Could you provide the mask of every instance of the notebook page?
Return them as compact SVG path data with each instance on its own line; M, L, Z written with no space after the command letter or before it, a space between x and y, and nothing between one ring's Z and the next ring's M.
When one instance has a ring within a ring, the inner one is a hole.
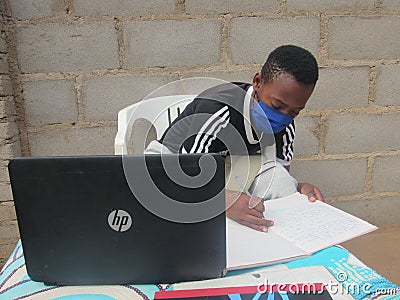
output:
M245 226L239 224L227 218L227 269L231 270L244 268L252 266L258 266L265 265L288 260L292 258L305 256L307 254L304 251L296 247L287 240L271 231L266 233L257 231Z
M328 247L345 241L358 236L375 230L377 227L370 224L358 218L325 203L319 201L313 202L308 201L307 196L297 193L287 197L265 202L266 211L265 218L274 220L275 225L270 230L274 232L294 243L298 247L310 254Z

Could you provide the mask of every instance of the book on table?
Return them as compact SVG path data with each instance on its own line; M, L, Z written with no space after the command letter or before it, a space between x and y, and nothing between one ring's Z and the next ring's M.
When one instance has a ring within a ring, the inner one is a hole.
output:
M267 233L257 231L227 219L227 271L231 270L268 265L287 261L308 256L320 250L343 242L375 230L377 227L363 220L321 201L310 202L306 196L299 193L296 193L283 198L265 201L265 210L264 217L274 221L274 226L270 226Z

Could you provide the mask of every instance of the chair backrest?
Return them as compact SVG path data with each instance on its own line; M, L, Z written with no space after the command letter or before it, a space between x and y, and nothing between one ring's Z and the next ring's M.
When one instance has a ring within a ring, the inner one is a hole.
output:
M184 109L197 95L175 95L173 96L166 96L147 99L131 105L123 109L118 112L118 131L115 140L114 147L116 155L124 155L128 154L127 147L129 138L132 132L132 127L136 119L146 119L155 127L157 139L161 138L162 135L166 129Z

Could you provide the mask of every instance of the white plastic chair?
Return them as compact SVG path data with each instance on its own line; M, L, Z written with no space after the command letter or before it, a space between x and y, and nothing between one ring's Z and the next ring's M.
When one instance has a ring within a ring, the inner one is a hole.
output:
M124 155L128 154L128 140L131 135L134 122L138 119L146 119L155 127L157 139L161 138L165 130L184 109L197 95L174 95L172 96L166 96L147 99L129 106L123 109L118 112L118 130L115 139L114 146L116 155Z

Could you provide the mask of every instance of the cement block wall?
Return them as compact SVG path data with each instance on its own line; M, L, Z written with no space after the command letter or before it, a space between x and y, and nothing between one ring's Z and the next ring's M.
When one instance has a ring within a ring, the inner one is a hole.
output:
M10 62L9 42L6 23L10 16L5 10L3 1L0 4L1 17L0 30L0 267L5 261L6 257L10 254L19 238L19 234L13 200L10 185L10 181L7 166L10 159L17 156L21 156L21 150L18 125L18 117L16 112L14 88L15 82L11 75L13 66Z
M118 110L141 99L156 88L169 82L194 76L215 77L231 81L251 81L252 77L261 67L270 51L280 44L295 44L307 48L316 56L320 66L320 79L306 110L298 117L295 156L291 171L299 180L313 182L321 188L330 203L381 226L400 224L400 190L399 185L400 149L400 136L397 132L400 124L400 4L394 0L354 0L344 1L322 0L251 0L246 2L234 0L159 0L137 1L97 0L95 5L88 0L4 0L0 45L0 154L0 266L19 237L6 168L8 160L14 156L47 155L112 154ZM134 138L142 137L141 132L134 131Z

